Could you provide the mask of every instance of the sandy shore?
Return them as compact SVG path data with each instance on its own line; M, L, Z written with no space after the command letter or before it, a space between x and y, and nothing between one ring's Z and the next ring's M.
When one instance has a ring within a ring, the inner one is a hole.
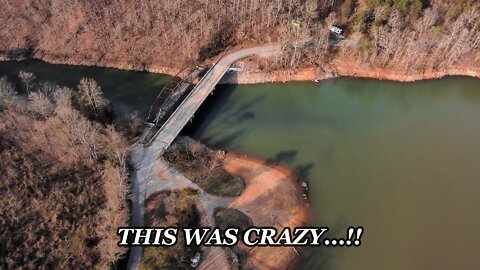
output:
M224 160L225 169L229 172L241 176L245 181L246 187L243 193L229 204L229 207L236 208L248 215L252 220L255 226L263 226L274 227L280 230L286 227L294 228L307 225L309 217L309 209L302 194L303 190L301 184L290 169L281 166L265 164L265 161L237 154L229 153ZM244 269L286 269L293 266L299 257L298 250L291 247L248 247L240 244L238 248L242 251L248 254L244 265Z
M240 177L244 180L245 188L238 197L222 197L207 192L166 163L160 161L157 165L159 190L178 190L188 187L199 190L197 206L200 214L200 226L211 227L215 226L215 208L235 208L248 216L255 227L275 227L280 231L287 227L292 228L305 226L309 222L310 212L308 201L304 196L304 189L302 183L291 169L283 166L269 164L262 160L243 155L210 150L209 154L217 158L224 169L229 173ZM240 242L233 248L242 258L242 269L291 269L297 261L301 250L290 247L247 247ZM219 247L203 247L202 263L198 269L226 269L229 263L226 250ZM197 143L191 139L185 138L184 143Z

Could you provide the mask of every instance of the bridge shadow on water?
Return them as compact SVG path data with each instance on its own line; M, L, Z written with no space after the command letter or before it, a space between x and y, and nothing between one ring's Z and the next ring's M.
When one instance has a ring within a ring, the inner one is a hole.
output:
M254 120L257 116L253 108L264 100L267 96L259 96L247 101L234 101L232 96L237 87L234 85L218 85L214 91L206 100L195 114L194 120L185 126L179 135L189 136L195 139L202 138L201 142L213 148L220 149L229 149L233 145L241 141L254 127L249 127L249 121ZM308 247L305 251L301 253L301 258L298 265L294 265L292 269L332 269L343 253L352 248L330 247L318 246L320 247ZM318 179L311 179L315 164L307 162L303 163L301 161L299 149L286 148L278 151L265 160L265 164L269 165L278 164L284 165L292 168L297 175L299 180L321 181ZM260 195L243 206L248 209L252 209L263 204L271 198L277 196L280 191L278 186L273 188ZM327 234L327 238L346 238L346 229L348 228L346 220L338 220L334 224L330 224ZM288 215L278 215L275 220L282 225L288 222ZM206 137L204 135L208 129L217 130ZM229 130L232 127L236 127L229 132L221 128L226 126ZM317 220L310 224L314 226L320 225ZM290 209L287 206L285 210L287 213ZM254 173L260 174L263 172L259 171ZM294 252L291 256L297 256Z
M218 125L222 126L235 127L229 131L220 129L206 137L201 138L202 143L215 148L227 148L236 142L242 137L249 133L249 129L248 125L242 125L255 118L256 114L252 109L255 105L263 100L265 96L258 97L246 102L241 102L232 100L231 96L236 89L236 85L217 85L216 88L208 98L204 102L197 111L194 116L193 121L186 125L179 135L189 136L197 140L210 127L213 131ZM235 82L235 76L229 76L229 82Z
M223 111L225 102L229 99L236 87L233 85L224 85L220 86L217 86L213 93L207 98L196 112L195 111L194 118L183 129L180 134L184 136L189 136L196 139L202 134ZM202 140L204 144L211 145L213 141L206 141ZM230 139L224 138L226 144L229 140L234 140L236 136L234 136Z
M227 85L218 85L211 95L208 97L196 112L192 122L188 123L179 135L192 137L198 141L201 137L201 142L215 149L231 149L234 144L239 142L255 127L248 125L249 121L255 120L256 115L254 108L266 99L266 95L257 96L248 100L234 100L232 95L237 89L237 85L233 84ZM293 169L299 178L305 180L310 180L311 171L314 166L313 163L298 164L295 160L297 159L299 152L295 149L286 149L278 152L273 156L266 158L266 164L280 164L285 165ZM210 129L208 136L203 136L208 129ZM229 82L236 78L230 75ZM228 127L229 130L223 129L220 127Z

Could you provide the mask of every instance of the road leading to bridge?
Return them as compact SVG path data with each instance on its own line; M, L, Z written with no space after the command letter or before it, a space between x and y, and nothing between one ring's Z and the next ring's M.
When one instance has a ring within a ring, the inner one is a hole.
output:
M164 125L159 130L152 144L158 144L162 150L166 149L174 140L183 128L189 121L197 110L205 100L233 63L238 60L252 55L267 56L281 52L281 45L268 45L266 46L256 47L240 50L232 53L224 57L210 68L201 80L170 117Z
M178 107L156 134L152 142L145 146L139 143L134 144L131 148L131 160L135 167L135 172L131 175L132 183L132 215L131 226L136 227L144 227L144 204L146 199L151 194L162 189L157 174L158 162L164 162L158 159L166 148L168 148L183 128L192 118L194 114L212 91L216 85L222 78L230 66L236 61L243 58L254 55L265 57L281 53L281 44L275 44L244 49L231 53L225 56L212 66L190 93ZM142 252L142 246L131 247L128 263L128 269L137 269L141 260Z

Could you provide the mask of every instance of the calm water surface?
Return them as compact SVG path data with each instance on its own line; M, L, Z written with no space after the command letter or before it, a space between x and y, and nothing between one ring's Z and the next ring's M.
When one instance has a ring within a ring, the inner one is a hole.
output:
M7 76L10 81L19 84L18 73L21 71L33 72L37 78L36 82L45 81L49 81L64 86L75 88L83 77L95 79L101 87L104 94L112 103L112 104L117 115L137 111L141 114L146 115L159 91L162 87L171 77L167 75L143 72L128 71L109 68L101 68L82 66L60 65L55 65L36 60L0 62L0 77Z
M298 169L310 180L313 219L312 225L331 227L330 236L344 237L346 228L351 225L365 227L361 248L311 248L304 253L299 269L480 269L480 156L480 80L469 78L448 78L408 84L368 80L346 79L323 82L319 85L296 83L222 87L215 92L215 96L204 105L189 131L197 139L216 147L276 160Z
M439 80L407 84L366 80L345 79L323 82L319 85L298 83L219 87L196 115L194 123L184 132L212 146L275 160L300 170L310 181L313 225L330 227L330 236L344 237L346 228L351 225L365 227L360 248L311 248L304 253L299 269L480 269L480 211L480 80L468 78L448 78ZM6 75L13 81L20 70L34 72L39 80L49 80L65 86L75 87L83 76L97 80L117 112L147 111L161 87L170 77L164 75L78 66L52 65L37 61L0 62L0 76Z

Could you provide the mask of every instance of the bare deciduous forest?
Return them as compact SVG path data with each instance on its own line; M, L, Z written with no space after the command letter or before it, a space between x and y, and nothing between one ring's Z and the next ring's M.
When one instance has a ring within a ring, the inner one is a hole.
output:
M113 127L89 120L78 109L76 103L84 99L81 95L75 97L72 90L47 83L33 84L34 74L21 73L24 89L23 94L19 94L4 76L0 81L0 206L0 268L11 269L21 268L34 269L41 267L67 269L82 267L91 268L95 267L108 268L127 251L117 246L116 230L120 226L125 226L128 222L126 153L127 149L125 139Z
M269 64L268 69L289 69L301 67L320 67L336 57L343 57L381 67L394 67L407 73L416 73L456 66L479 69L480 65L480 4L478 0L157 0L0 0L0 59L40 58L51 62L110 66L135 69L170 68L177 69L202 63L232 47L277 42L287 44L284 55ZM126 139L112 125L111 109L94 80L82 79L76 92L45 82L36 83L35 73L21 72L22 89L16 89L5 77L0 79L0 268L79 268L108 268L127 251L117 246L116 228L126 224L128 219L127 190ZM333 46L339 37L332 35L328 28L334 25L344 29L345 46Z
M2 0L2 11L0 15L0 43L1 53L5 58L35 57L52 61L94 65L98 64L137 69L156 67L180 68L199 63L208 58L217 55L230 46L255 43L282 42L288 41L294 47L281 64L286 67L318 65L339 53L328 46L328 26L337 25L344 29L348 38L352 39L355 47L344 52L361 60L385 67L391 65L415 72L428 69L439 69L456 64L480 66L480 18L478 1L472 0L272 0L176 0L172 1L90 0L86 1L30 0L24 1ZM308 44L297 47L295 41L312 40Z
M391 5L388 1L372 0L366 0L367 4L372 12L371 22L363 20L355 22L355 27L364 34L357 47L359 55L365 59L386 66L392 64L414 72L422 71L430 69L440 69L460 63L470 64L480 66L480 12L478 2L465 0L429 1L411 1L404 0L396 1Z

